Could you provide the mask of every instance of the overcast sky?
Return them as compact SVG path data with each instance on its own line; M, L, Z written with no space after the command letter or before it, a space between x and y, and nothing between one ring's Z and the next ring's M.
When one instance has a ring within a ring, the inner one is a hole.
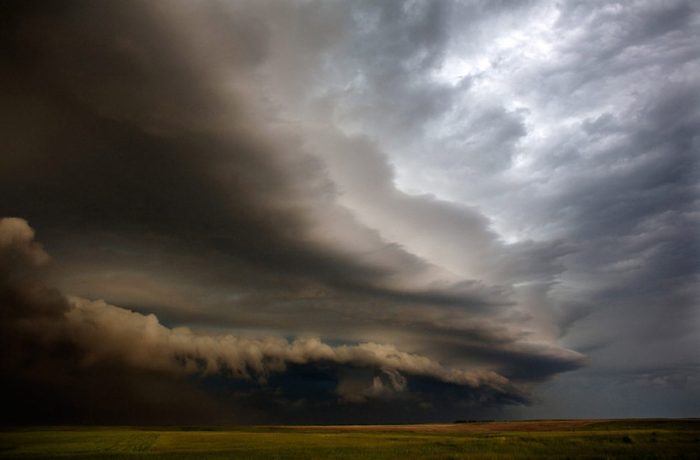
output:
M694 1L223 1L4 1L0 6L0 211L0 387L5 423L322 423L443 421L484 418L666 417L700 416L700 207L700 5Z

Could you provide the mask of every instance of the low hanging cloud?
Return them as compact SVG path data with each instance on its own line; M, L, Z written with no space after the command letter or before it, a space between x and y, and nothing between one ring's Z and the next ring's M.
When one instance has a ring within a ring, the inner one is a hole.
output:
M271 375L285 373L290 366L312 366L375 370L369 385L353 385L341 381L335 392L342 401L363 402L370 398L390 398L394 393L407 391L406 380L416 377L465 388L470 392L489 394L493 399L523 404L529 401L525 389L495 372L447 367L427 357L401 351L392 345L373 343L331 346L316 338L299 338L291 341L277 337L256 339L224 334L219 335L196 333L185 327L169 328L161 324L154 314L145 315L99 301L65 296L42 285L35 272L49 260L48 254L34 240L34 232L23 219L4 218L0 220L0 259L3 347L2 373L7 385L25 380L49 387L54 378L71 380L71 368L86 372L107 366L125 373L151 373L159 375L208 377L216 374L233 379L241 379L264 385ZM52 372L68 364L63 376L41 374L47 371ZM3 394L7 398L22 398L21 394Z
M284 372L288 365L299 365L325 363L377 369L395 376L408 375L427 377L443 382L477 389L483 387L502 393L512 393L514 398L525 397L508 379L492 371L471 371L446 367L424 356L402 352L392 345L365 343L332 347L315 338L302 338L291 341L280 338L251 339L229 335L212 336L194 333L185 327L171 329L161 325L155 315L144 315L98 301L90 301L79 298L69 298L70 310L65 313L71 338L85 346L85 356L82 362L86 365L102 361L122 362L129 367L186 374L198 373L205 375L220 373L239 378L256 378L263 381L270 373Z

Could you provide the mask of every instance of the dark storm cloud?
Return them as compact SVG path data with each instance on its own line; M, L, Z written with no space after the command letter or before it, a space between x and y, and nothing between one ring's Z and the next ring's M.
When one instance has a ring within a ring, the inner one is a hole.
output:
M322 396L328 398L335 394L343 401L352 402L399 397L407 391L407 380L417 377L467 389L465 394L476 393L485 401L528 402L521 388L494 372L448 368L426 357L400 351L393 346L370 343L332 347L314 338L301 338L291 342L280 338L251 339L229 335L198 335L185 328L170 329L161 325L154 315L143 315L98 301L64 297L60 292L44 287L35 270L47 262L48 256L33 239L33 230L21 218L0 219L0 298L2 302L2 399L13 409L5 414L5 423L32 421L91 421L84 418L92 413L100 420L118 421L131 419L104 401L96 402L95 397L118 396L119 406L134 399L131 418L140 422L187 418L187 409L199 420L202 410L210 408L212 396L196 392L174 404L174 415L157 415L168 406L169 397L139 402L154 388L175 396L189 388L186 375L199 375L204 378L215 375L265 384L273 374L285 373L290 366L317 367L321 373L330 372L337 385L327 389ZM83 401L76 400L76 392L66 387L74 384L88 392ZM277 380L277 386L284 391L293 374ZM55 401L45 401L46 395L36 400L35 394L44 388ZM305 387L301 393L305 399L315 399L314 390ZM107 384L116 375L125 388ZM212 417L236 418L219 410ZM62 407L69 412L61 419L60 411Z
M650 367L669 358L682 374L692 356L697 309L698 151L697 8L692 2L614 4L590 2L234 2L76 2L4 2L0 60L2 68L0 215L17 215L32 223L56 261L47 277L72 299L57 292L35 316L66 317L73 335L66 346L34 345L26 349L64 350L69 362L91 353L95 362L77 372L89 382L94 369L129 369L123 385L136 388L139 374L152 383L134 391L135 401L173 381L173 395L192 390L192 403L183 397L182 418L223 401L264 422L265 407L291 419L320 420L328 407L359 420L362 404L377 414L393 413L403 400L420 409L405 416L428 419L459 399L465 408L523 402L529 385L583 366L584 357L559 345L560 340L590 354L593 369ZM467 382L458 370L505 377L508 386ZM232 384L225 375L245 370L253 380ZM152 366L130 347L135 343L157 358ZM322 399L307 398L315 383L326 389ZM419 371L411 364L418 356L431 362ZM234 356L230 350L267 350ZM18 303L33 312L30 299Z
M96 400L115 389L111 384L82 405L70 387L75 374L86 392L106 378L124 384L124 397L134 404L133 420L157 421L165 400L148 401L153 390L179 399L181 407L172 409L175 420L200 419L211 410L211 420L250 420L251 415L210 409L222 400L186 376L199 374L205 381L218 374L263 380L296 366L330 366L335 385L327 398L338 402L338 421L349 404L409 398L428 404L433 395L410 393L406 379L421 378L464 389L474 404L527 403L526 390L497 373L513 366L507 353L553 363L543 377L581 365L580 355L553 346L535 347L513 327L492 334L497 319L482 319L463 326L430 328L436 316L452 315L460 324L471 314L490 316L506 314L513 305L508 287L450 275L431 261L409 252L337 202L339 193L323 158L308 153L301 135L270 122L270 114L260 110L255 78L271 53L268 26L255 16L259 11L232 10L223 4L175 5L112 2L75 4L5 4L3 81L9 104L3 105L4 155L0 161L0 211L29 218L73 268L53 267L54 278L82 293L124 301L143 313L53 292L46 323L30 312L45 300L10 301L4 308L24 310L33 329L26 332L30 343L44 334L45 342L29 347L12 338L7 340L33 360L41 360L47 372L25 372L21 365L7 364L9 395L15 395L25 382L35 393L52 387L36 416L44 420L74 421L91 412L110 422L130 419ZM453 235L465 231L489 245L496 241L480 213L426 198L409 198L390 187L391 173L378 155L337 135L331 148L349 155L369 152L356 166L376 175L376 197L397 210L395 218L416 228L429 221L454 222L444 231ZM429 43L440 34L442 12L432 7L404 13L417 17L410 36L425 35L425 60L432 59ZM243 337L224 332L201 333L163 326L151 312L156 310L175 325L248 331ZM293 337L322 334L349 344L332 347L316 339L255 338L268 331ZM429 337L451 329L458 341L436 347ZM504 341L507 354L485 360L483 350ZM478 343L467 360L457 354L464 341ZM248 384L248 392L284 391L286 376L278 389ZM443 365L430 356L443 356L468 370ZM396 345L378 345L381 337L396 339ZM22 330L11 320L7 331ZM21 416L17 406L14 420L32 420ZM190 398L178 396L196 387ZM27 289L44 290L40 282ZM300 413L278 416L299 419Z
M161 25L155 31L148 27L157 12L144 5L108 4L73 6L50 15L40 12L18 17L8 32L10 47L5 63L8 70L7 92L13 103L5 105L8 134L2 168L3 213L27 216L41 228L79 227L81 232L96 230L162 235L214 248L265 268L312 277L328 283L400 298L411 298L412 293L395 293L381 281L397 269L371 260L367 263L311 241L314 207L333 207L334 186L324 177L322 164L302 151L296 139L256 131L238 100L212 89L219 84L218 67L205 66L220 55L201 57L177 46L193 37ZM422 270L426 263L376 239L375 245L404 269ZM460 294L458 287L451 293L417 292L415 300L471 304L474 296ZM227 63L239 75L255 64L256 59L233 52ZM212 11L204 7L193 12L208 21ZM357 226L351 216L335 213L349 227ZM242 39L231 34L232 48ZM241 28L232 20L228 29Z
M669 360L693 364L678 369L696 370L698 291L698 131L700 10L691 1L572 2L519 2L515 12L496 2L442 3L439 8L393 4L384 15L382 6L359 5L362 28L337 49L329 64L314 70L327 73L324 97L319 104L319 120L329 116L338 130L362 138L365 145L354 145L354 155L328 155L331 175L344 195L340 199L366 224L419 255L455 271L513 287L526 312L579 350L591 350L591 365L613 374L613 368L664 367ZM415 196L427 192L478 206L476 212L457 210L458 219L450 219L455 207L433 196ZM392 188L371 186L376 183L400 184L417 195L408 197ZM421 34L412 25L421 23L426 31L436 24L449 33ZM499 231L518 241L509 245L497 240ZM336 136L319 151L341 143ZM429 228L435 239L426 236L422 229ZM423 215L423 203L431 210ZM424 218L439 213L440 219ZM369 181L378 176L390 179Z

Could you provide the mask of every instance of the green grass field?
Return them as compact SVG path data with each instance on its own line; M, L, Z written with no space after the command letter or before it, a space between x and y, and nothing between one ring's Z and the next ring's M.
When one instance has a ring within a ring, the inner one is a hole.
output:
M200 427L133 428L129 427L89 428L80 427L20 428L0 430L0 459L14 458L21 459L51 458L108 459L303 459L326 458L351 459L397 459L408 460L416 458L438 459L551 458L594 459L624 458L659 459L700 458L700 420L637 420L603 421L575 421L492 422L434 425L279 427Z

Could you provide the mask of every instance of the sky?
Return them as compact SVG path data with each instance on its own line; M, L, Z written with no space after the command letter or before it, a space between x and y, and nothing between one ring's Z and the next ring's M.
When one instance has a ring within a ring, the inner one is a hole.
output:
M691 0L585 1L335 1L331 0L9 1L0 3L0 260L0 402L4 424L59 423L99 424L401 423L483 419L668 417L700 417L700 169L700 3Z

